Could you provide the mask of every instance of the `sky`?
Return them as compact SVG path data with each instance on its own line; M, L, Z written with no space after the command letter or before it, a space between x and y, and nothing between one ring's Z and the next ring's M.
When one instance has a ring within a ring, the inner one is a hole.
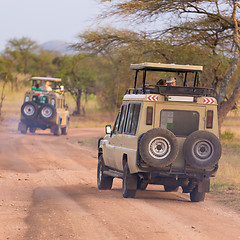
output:
M27 37L35 41L39 44L49 41L56 40L64 41L72 43L77 40L77 35L87 29L96 27L96 17L101 11L102 7L97 0L0 0L0 7L1 11L0 18L0 50L4 49L8 40L14 38Z

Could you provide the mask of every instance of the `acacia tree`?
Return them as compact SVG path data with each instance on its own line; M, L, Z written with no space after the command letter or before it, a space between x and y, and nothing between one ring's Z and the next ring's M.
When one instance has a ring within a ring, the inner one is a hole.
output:
M28 38L24 37L23 37L19 39L14 38L9 40L7 43L4 53L2 54L5 59L7 59L8 63L9 70L11 70L13 77L11 80L12 87L12 91L14 88L18 91L20 80L24 81L30 76L23 77L28 73L30 73L30 65L36 60L34 59L36 55L35 51L38 47L36 42Z
M118 30L108 27L106 28L101 28L96 31L87 31L78 36L79 42L74 45L75 49L93 54L97 57L95 66L100 70L97 75L98 79L97 85L98 84L101 91L98 96L107 109L113 109L113 107L118 107L121 102L121 98L123 94L129 86L134 77L129 68L130 64L139 62L150 61L162 62L169 63L176 62L180 64L189 64L189 63L198 65L204 62L206 67L202 77L201 83L208 85L214 77L216 72L211 69L218 69L219 74L223 73L228 65L228 59L221 56L216 55L209 59L211 52L210 50L199 46L173 46L170 44L157 39L154 39L144 32L138 33L128 30ZM224 62L224 66L219 67L219 62Z
M99 98L106 109L112 109L119 106L123 91L124 93L129 86L129 82L131 74L129 68L130 63L141 61L145 58L151 56L152 58L163 59L166 61L170 61L169 57L167 53L165 44L157 40L149 39L146 33L138 33L128 30L119 30L108 27L109 28L100 28L96 31L87 31L78 36L79 42L73 45L73 47L80 52L87 52L95 56L95 67L98 72L97 77L98 78L97 85L102 90L97 93Z
M224 76L220 78L216 75L213 84L218 93L219 111L219 124L221 124L228 113L238 101L240 96L240 78L233 84L233 76L237 69L239 58L239 15L237 12L239 5L235 0L215 0L211 1L201 0L192 0L188 1L170 0L163 1L157 0L150 1L144 0L125 0L121 1L113 0L103 0L101 2L109 2L109 6L102 16L121 16L128 19L139 20L139 22L150 22L157 21L161 23L160 19L168 19L167 24L160 24L161 28L152 33L152 37L168 40L170 36L171 44L186 45L196 44L212 50L212 56L224 53L232 56L229 67Z
M87 95L95 92L94 84L95 82L95 73L91 70L87 60L87 56L83 54L80 55L68 56L58 57L53 60L53 64L55 64L58 68L58 69L55 75L62 78L64 84L67 91L69 91L74 100L76 104L76 108L74 112L75 115L85 115L85 109L83 108L81 102L82 96L84 93L86 98Z
M15 66L18 72L21 72L25 74L28 72L29 63L32 58L33 58L34 54L34 52L37 48L38 47L36 42L28 38L24 37L23 37L19 39L14 38L9 40L6 47L5 54L7 54L14 60L15 64Z

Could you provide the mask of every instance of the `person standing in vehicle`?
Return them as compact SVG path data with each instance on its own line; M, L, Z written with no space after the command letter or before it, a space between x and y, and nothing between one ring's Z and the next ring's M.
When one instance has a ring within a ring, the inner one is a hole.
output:
M176 86L176 79L174 77L170 76L166 79L166 82L167 86Z
M45 91L52 91L52 89L49 85L49 81L44 82L44 85L42 86L41 87L42 90Z

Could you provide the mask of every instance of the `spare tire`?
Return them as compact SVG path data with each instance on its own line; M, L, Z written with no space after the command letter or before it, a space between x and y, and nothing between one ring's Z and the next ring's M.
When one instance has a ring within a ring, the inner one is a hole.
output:
M23 104L21 108L21 112L25 119L31 120L35 118L36 118L36 117L38 113L38 107L36 103L32 102L27 102L23 103Z
M175 161L178 155L179 149L177 139L175 135L170 131L166 129L158 128L154 128L143 134L139 141L139 151L140 155L144 162L150 165L150 166L159 168L160 167L164 167L169 165Z
M39 113L39 115L42 120L48 121L50 120L55 116L56 112L55 107L50 104L45 104L40 108Z
M219 140L213 133L205 131L201 131L199 130L190 134L186 139L183 146L183 151L186 162L191 166L197 168L201 169L203 168L212 167L217 164L217 163L221 156L222 149L221 144Z

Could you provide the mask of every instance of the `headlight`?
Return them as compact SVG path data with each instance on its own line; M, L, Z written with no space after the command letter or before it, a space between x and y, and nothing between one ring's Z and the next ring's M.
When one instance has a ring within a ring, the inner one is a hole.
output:
M25 98L25 102L28 102L30 98L28 97L30 96L26 96Z

